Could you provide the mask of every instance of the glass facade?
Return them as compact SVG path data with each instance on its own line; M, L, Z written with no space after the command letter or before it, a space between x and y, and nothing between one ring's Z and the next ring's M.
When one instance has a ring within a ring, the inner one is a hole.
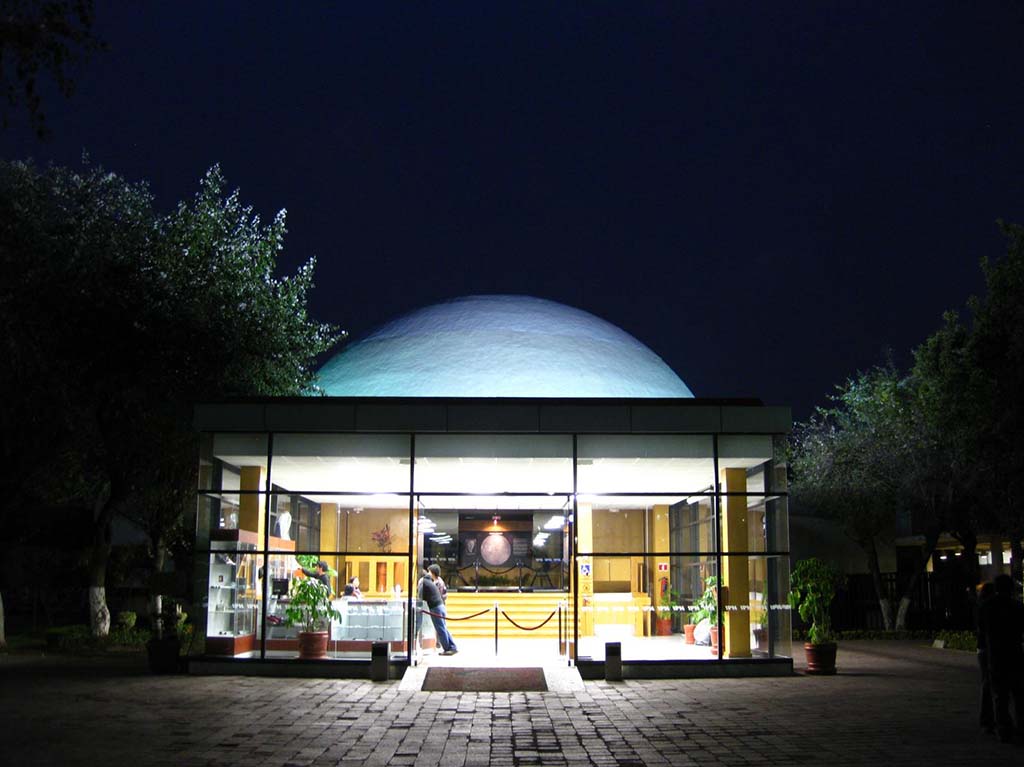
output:
M327 659L368 659L374 642L389 642L392 657L411 659L436 642L416 589L422 568L437 564L448 589L449 627L459 642L493 642L496 624L503 640L535 640L576 661L602 659L606 641L621 641L624 661L687 661L790 658L791 649L788 592L788 529L786 475L777 438L761 434L694 434L224 433L203 435L197 506L197 593L203 596L207 655L247 658L297 657L310 627L327 634ZM319 580L329 594L328 615L317 627L301 626L300 584Z

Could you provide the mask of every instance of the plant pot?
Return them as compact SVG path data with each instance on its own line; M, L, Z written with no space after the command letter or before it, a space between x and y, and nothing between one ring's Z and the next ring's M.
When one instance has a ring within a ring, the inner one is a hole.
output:
M753 633L757 649L762 650L767 650L767 630L763 628L753 629Z
M717 626L712 626L710 629L710 650L712 654L718 655L718 649L719 631Z
M324 659L327 657L328 635L328 631L319 631L317 632L299 632L298 637L299 659Z
M836 658L837 646L835 642L820 644L804 643L807 664L806 673L816 675L836 675Z
M655 620L655 632L657 636L668 636L672 634L672 618L667 618L657 617Z
M695 644L694 632L696 627L695 624L688 623L684 625L684 635L686 644Z
M162 674L177 673L181 670L180 657L180 642L176 635L167 637L150 639L146 645L147 655L149 668L152 673Z

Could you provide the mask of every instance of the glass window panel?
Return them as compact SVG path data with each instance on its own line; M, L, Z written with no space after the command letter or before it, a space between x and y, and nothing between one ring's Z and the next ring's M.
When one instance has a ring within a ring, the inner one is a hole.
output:
M606 493L676 491L702 492L712 488L714 481L713 444L710 436L632 435L587 435L578 437L577 490L582 493Z
M725 633L724 656L728 658L761 657L791 657L791 614L787 599L789 571L788 556L747 556L733 555L723 557L723 626Z
M667 556L597 556L581 558L579 572L581 598L579 618L580 655L603 660L606 641L622 642L622 660L713 660L718 657L711 647L713 622L712 611L702 610L702 599L707 591L713 605L717 605L716 590L707 581L717 575L715 556Z
M260 521L264 513L266 493L205 493L199 496L197 502L197 528L196 548L200 551L216 547L212 544L218 541L248 539L262 547L262 539Z
M641 553L658 552L671 553L694 552L714 552L717 548L712 496L596 496L582 495L577 498L578 523L577 530L577 549L580 554L626 552Z
M408 492L410 477L410 438L406 435L276 434L274 439L272 480L277 489L299 492Z
M415 492L457 492L468 493L541 492L564 493L572 492L572 438L564 435L423 435L416 438Z
M784 552L789 548L787 501L787 496L730 495L721 497L722 519L722 536L723 552L761 552L765 551Z
M419 497L416 546L426 565L437 563L441 568L443 577L450 590L507 589L564 591L568 586L567 564L569 557L571 508L568 495L518 496L439 496Z
M786 469L784 461L779 459L784 455L781 437L769 435L730 435L719 437L719 463L723 491L732 491L765 493L786 492ZM724 471L728 469L744 469L743 474L732 474L727 476ZM726 487L731 483L733 488Z
M266 434L245 434L218 433L203 435L200 444L199 489L212 491L237 490L244 484L251 490L263 490L266 476L268 439Z

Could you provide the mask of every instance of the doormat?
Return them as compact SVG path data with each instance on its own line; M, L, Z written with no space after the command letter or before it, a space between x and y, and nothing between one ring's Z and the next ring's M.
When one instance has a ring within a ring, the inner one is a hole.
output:
M436 667L428 669L421 690L426 691L493 692L548 691L543 668L444 668Z

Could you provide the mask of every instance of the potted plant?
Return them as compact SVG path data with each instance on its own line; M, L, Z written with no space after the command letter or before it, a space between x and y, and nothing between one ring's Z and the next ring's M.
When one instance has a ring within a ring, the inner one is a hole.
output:
M659 636L668 636L672 634L673 620L673 613L682 606L681 595L676 590L668 590L661 597L659 604L656 609L655 618L655 634Z
M696 624L707 618L710 624L710 650L717 655L718 649L718 576L708 576L705 580L705 590L695 603L697 610L691 617L691 623Z
M807 661L807 674L836 674L836 646L831 630L830 607L840 581L840 575L833 566L817 558L812 557L800 561L792 571L789 603L792 608L797 610L801 619L809 623L808 640L804 645Z
M313 578L297 579L292 580L290 600L285 612L287 626L299 626L298 641L300 659L321 659L326 657L329 634L328 629L330 619L340 620L341 614L333 606L329 589L321 582Z
M170 599L164 599L162 603L162 611L154 617L156 631L154 636L146 643L147 657L150 670L154 673L175 673L181 670L180 654L181 650L181 638L188 615L182 611L181 606Z

